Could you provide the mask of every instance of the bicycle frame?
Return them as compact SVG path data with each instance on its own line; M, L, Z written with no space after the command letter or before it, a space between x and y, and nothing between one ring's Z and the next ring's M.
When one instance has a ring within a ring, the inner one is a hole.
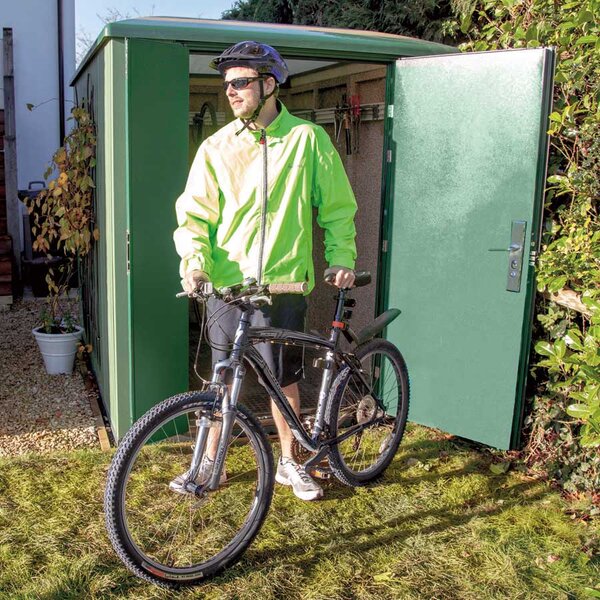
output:
M288 424L295 438L306 450L316 453L304 466L317 465L329 451L329 447L353 435L358 431L381 421L382 417L375 416L371 421L354 426L336 438L320 439L324 426L325 412L331 386L336 355L357 375L379 404L379 400L359 367L351 359L354 355L338 352L339 336L343 330L346 290L339 290L333 325L329 339L301 332L267 327L256 328L250 327L250 317L254 309L253 305L245 305L234 337L233 348L229 357L215 364L209 388L214 389L221 397L222 426L212 476L206 484L199 486L190 483L191 491L199 495L207 489L213 490L217 488L233 426L235 411L246 370L244 359L248 362L264 384L275 404ZM270 342L274 341L326 350L316 414L312 433L307 430L292 408L275 376L253 343ZM204 417L200 422L190 470L190 480L194 479L206 446L210 421ZM233 372L233 381L230 391L224 382L226 372Z

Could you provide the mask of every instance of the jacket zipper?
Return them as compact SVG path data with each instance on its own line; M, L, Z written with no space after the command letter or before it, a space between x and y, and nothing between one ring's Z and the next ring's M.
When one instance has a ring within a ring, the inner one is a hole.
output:
M262 282L263 257L266 231L267 206L268 192L267 152L266 133L265 129L261 129L261 133L259 141L263 148L263 183L262 198L260 240L260 245L258 261L257 280L259 286Z

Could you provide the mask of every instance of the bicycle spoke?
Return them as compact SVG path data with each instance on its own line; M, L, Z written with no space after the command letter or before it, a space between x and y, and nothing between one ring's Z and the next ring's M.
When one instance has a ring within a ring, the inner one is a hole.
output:
M401 371L388 352L398 352L394 347L388 351L389 343L379 340L374 340L368 344L369 348L361 358L361 374L351 368L341 375L344 379L336 393L336 426L334 430L337 436L347 435L334 450L334 464L345 478L360 477L367 481L385 468L390 459L390 440L399 440L403 432L406 415L406 403L403 399ZM397 414L400 413L401 421L397 426Z
M239 443L248 439L248 429L239 420L228 443L224 471L228 480L215 491L207 491L204 497L197 498L189 494L179 494L169 489L169 480L189 470L192 456L190 430L193 414L184 412L175 415L155 430L138 452L136 461L132 467L126 492L126 501L129 506L126 516L131 539L152 561L181 568L191 566L222 551L245 523L253 508L260 472L257 464L256 449L252 443Z

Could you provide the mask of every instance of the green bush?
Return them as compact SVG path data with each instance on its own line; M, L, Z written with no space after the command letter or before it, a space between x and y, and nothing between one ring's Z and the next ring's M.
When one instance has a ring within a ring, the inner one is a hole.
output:
M223 13L223 18L247 21L350 28L377 31L412 36L439 42L452 42L453 31L448 28L454 26L450 18L453 14L452 0L330 0L326 2L319 0L237 0L231 9Z

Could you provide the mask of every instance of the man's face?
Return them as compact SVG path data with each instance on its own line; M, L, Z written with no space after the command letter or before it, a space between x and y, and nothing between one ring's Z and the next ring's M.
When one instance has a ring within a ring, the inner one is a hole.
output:
M250 82L245 88L236 91L231 85L227 88L226 93L229 103L236 118L250 118L258 106L260 101L260 93L259 80ZM231 81L239 78L258 77L258 72L253 69L246 67L232 67L226 70L225 77L225 81ZM265 95L269 94L273 89L275 84L273 78L268 78L263 81L264 91Z

